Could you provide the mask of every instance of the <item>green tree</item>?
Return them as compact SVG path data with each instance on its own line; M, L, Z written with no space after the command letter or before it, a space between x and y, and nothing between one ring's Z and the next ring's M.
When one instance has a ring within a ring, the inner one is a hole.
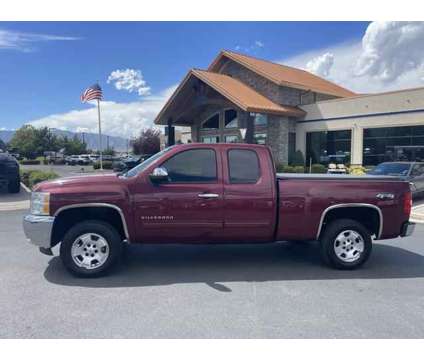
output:
M34 159L37 155L37 139L36 130L33 126L29 125L25 125L16 131L9 144L10 148L18 152L23 156L29 159Z
M59 142L59 147L64 149L65 156L66 155L78 155L82 154L87 153L87 147L85 143L83 143L76 135L71 139L66 136L63 137Z

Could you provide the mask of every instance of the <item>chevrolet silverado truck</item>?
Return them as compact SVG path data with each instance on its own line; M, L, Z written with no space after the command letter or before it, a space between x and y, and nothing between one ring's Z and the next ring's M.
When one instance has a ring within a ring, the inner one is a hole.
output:
M412 202L409 183L394 177L333 175L277 174L270 149L263 145L237 144L188 144L168 147L124 174L105 174L61 179L40 183L32 193L30 214L24 216L24 231L30 242L39 247L42 253L53 255L51 249L60 243L60 256L65 266L70 272L79 276L96 276L110 269L120 258L124 241L135 244L155 244L176 243L185 244L260 243L313 240L319 241L321 257L327 265L340 269L354 269L363 264L371 254L372 241L411 235L415 225L409 221Z

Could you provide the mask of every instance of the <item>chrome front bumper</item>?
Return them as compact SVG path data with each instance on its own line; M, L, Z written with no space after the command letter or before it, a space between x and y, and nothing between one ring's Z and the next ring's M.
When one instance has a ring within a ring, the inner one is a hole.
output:
M54 220L55 218L51 216L26 215L23 220L23 224L24 232L29 242L36 246L41 248L48 249L51 247L51 238Z

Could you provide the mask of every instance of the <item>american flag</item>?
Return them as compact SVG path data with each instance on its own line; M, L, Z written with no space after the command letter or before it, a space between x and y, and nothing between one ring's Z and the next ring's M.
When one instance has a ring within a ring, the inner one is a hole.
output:
M102 91L101 87L97 84L94 84L85 90L81 96L81 100L82 102L86 102L90 100L102 100Z

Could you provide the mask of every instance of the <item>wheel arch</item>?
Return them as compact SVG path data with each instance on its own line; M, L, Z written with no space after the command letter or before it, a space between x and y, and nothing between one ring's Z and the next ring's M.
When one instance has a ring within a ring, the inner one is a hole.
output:
M104 221L112 220L111 224L115 226L123 238L129 241L130 240L127 223L122 209L116 205L105 203L83 203L81 204L74 204L61 207L55 211L54 215L55 219L52 232L52 247L61 241L61 239L66 231L77 222L85 220L106 220Z
M376 239L380 238L383 230L383 215L381 209L377 206L373 204L363 203L344 203L333 205L328 207L322 212L316 236L316 239L319 239L328 221L336 219L346 218L359 221L373 233L375 233ZM363 214L358 212L362 209L367 209L367 211L375 217L363 221ZM374 223L376 219L377 224Z

